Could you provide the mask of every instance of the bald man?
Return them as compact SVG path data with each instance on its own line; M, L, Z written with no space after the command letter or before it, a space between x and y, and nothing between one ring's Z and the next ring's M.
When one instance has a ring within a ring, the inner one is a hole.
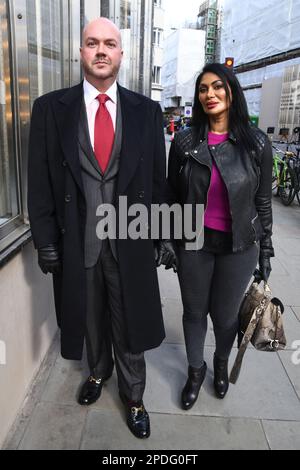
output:
M128 427L136 437L143 438L150 436L150 421L143 403L145 383L145 368L144 351L159 346L165 336L163 324L156 268L161 261L169 267L176 262L175 253L167 242L158 242L159 261L155 259L152 239L106 238L96 232L98 221L97 208L105 203L112 204L119 216L119 196L126 196L128 205L143 203L150 213L151 203L160 204L166 201L165 154L162 114L158 104L143 96L121 87L116 81L123 55L120 32L112 22L105 18L98 18L85 27L80 50L84 76L83 82L74 87L49 93L35 100L32 112L29 152L28 187L28 204L33 240L38 252L38 261L42 271L53 275L55 302L58 324L61 330L61 354L66 359L80 360L85 339L90 375L81 388L78 400L81 405L90 405L100 397L103 384L112 374L115 361L120 396L125 406Z

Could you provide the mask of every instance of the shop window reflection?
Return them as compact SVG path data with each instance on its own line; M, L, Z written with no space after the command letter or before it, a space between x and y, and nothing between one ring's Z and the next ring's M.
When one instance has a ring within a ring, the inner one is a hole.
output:
M0 22L1 26L0 31L0 239L4 236L2 228L18 215L19 209L16 179L16 170L14 154L13 135L12 87L11 78L11 66L9 54L9 38L8 21L6 9L6 2L0 1Z
M27 0L28 36L29 67L30 81L30 92L31 104L39 96L55 89L63 87L62 58L62 49L61 26L62 17L61 12L61 0L49 0L41 2L37 2L34 0Z

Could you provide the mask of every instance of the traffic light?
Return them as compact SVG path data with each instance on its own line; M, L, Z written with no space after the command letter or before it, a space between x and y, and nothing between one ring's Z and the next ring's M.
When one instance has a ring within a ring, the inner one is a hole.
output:
M226 57L225 60L225 64L223 64L227 67L232 69L234 64L234 58L232 57Z

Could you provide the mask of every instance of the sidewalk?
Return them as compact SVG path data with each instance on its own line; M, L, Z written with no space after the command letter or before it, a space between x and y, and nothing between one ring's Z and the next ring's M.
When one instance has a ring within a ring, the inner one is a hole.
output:
M107 450L164 449L190 450L215 449L300 449L300 365L293 365L291 357L293 353L300 363L300 344L297 355L291 345L296 340L300 341L300 207L296 201L291 207L285 207L274 197L274 245L276 256L272 261L273 270L269 281L274 294L285 303L284 324L288 342L287 349L278 353L259 352L250 346L246 352L240 377L236 385L231 385L228 393L224 400L215 399L213 388L212 361L214 349L213 330L210 322L204 355L208 365L208 372L197 402L191 411L185 412L179 407L180 393L186 379L187 367L181 321L182 310L178 282L175 274L160 268L159 277L167 337L161 347L146 353L147 369L147 383L144 401L151 418L151 437L142 441L133 437L127 428L124 413L118 394L115 374L103 388L102 395L98 402L87 408L77 405L76 396L80 384L86 379L88 372L79 362L66 361L60 357L58 338L54 342L17 419L6 441L5 449L103 449ZM236 353L236 347L231 354L230 363L232 365Z

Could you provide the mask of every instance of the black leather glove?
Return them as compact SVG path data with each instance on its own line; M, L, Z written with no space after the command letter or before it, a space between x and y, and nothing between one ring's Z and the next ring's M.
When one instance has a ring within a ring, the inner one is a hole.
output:
M271 269L270 257L261 255L259 258L259 269L256 269L254 273L255 281L259 283L263 280L265 282L267 282L270 275L272 268Z
M173 268L173 270L176 274L177 270L178 262L177 258L172 242L169 240L160 240L158 241L157 241L154 248L155 252L155 257L156 265L158 268L161 264L165 265L165 269L168 269Z
M41 269L44 274L50 273L55 274L59 273L61 270L61 262L59 254L58 247L56 244L50 244L46 246L38 249L38 263Z

